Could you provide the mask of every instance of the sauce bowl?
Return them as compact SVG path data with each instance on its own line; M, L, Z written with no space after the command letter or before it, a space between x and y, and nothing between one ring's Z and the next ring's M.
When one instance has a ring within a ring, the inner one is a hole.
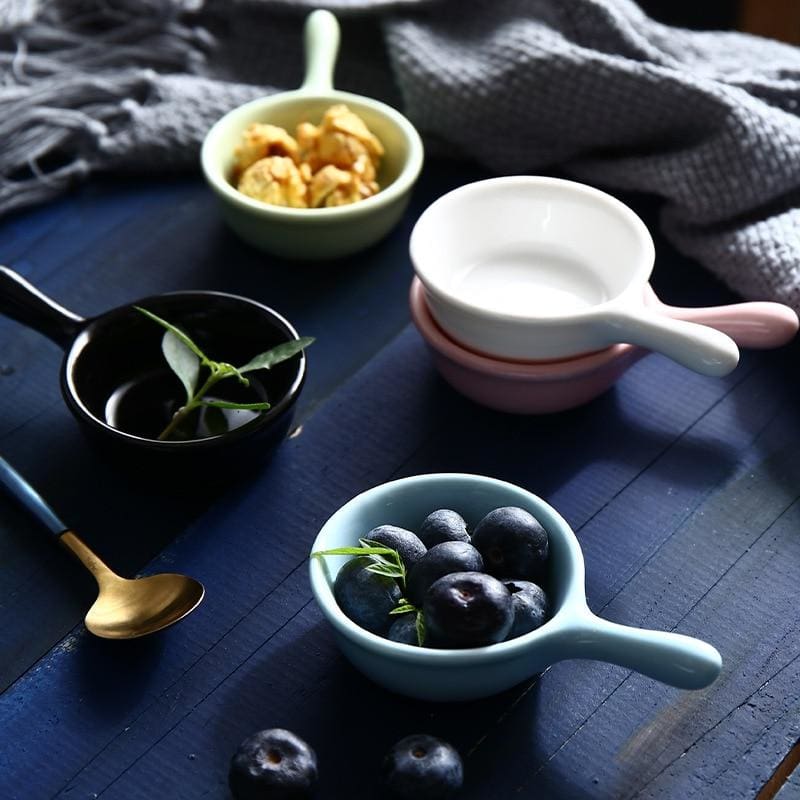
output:
M169 470L179 466L199 471L212 456L215 463L241 463L266 451L267 445L279 441L287 430L306 375L306 358L303 352L270 369L250 373L251 390L242 390L233 378L215 386L220 399L248 403L238 392L247 391L271 403L268 410L237 419L226 432L185 440L158 440L158 433L171 416L165 406L170 397L181 398L184 389L168 367L160 348L164 330L133 307L139 305L185 330L210 357L241 363L280 343L300 338L292 325L273 309L247 298L217 292L185 291L147 297L87 319L64 308L7 267L0 267L0 313L42 333L64 349L60 380L63 397L86 434L124 460L139 462L143 459L160 463Z
M347 557L311 558L310 565L311 588L318 605L333 629L338 646L355 667L376 683L394 692L431 701L465 701L498 693L534 676L560 660L578 658L611 662L683 689L698 689L710 685L720 673L722 659L716 649L705 642L680 634L639 629L600 619L589 610L584 591L584 563L581 548L569 524L544 500L514 484L478 475L447 473L412 476L377 486L348 501L322 526L311 551L358 545L358 538L379 524L391 524L415 530L431 510L448 507L458 511L472 528L488 511L501 506L519 506L534 515L548 532L550 546L548 595L553 615L542 627L521 637L485 647L459 650L416 647L387 640L356 625L339 609L332 592L333 581Z
M412 319L431 352L436 368L447 382L461 394L482 405L500 411L523 414L537 414L559 412L585 404L609 389L633 364L650 352L645 349L631 344L618 344L594 353L560 361L523 363L492 358L466 349L449 337L438 325L431 314L421 282L416 278L412 281L409 299ZM798 330L798 317L790 307L774 302L751 302L701 308L679 308L662 303L647 283L642 292L644 304L662 314L717 327L727 333L740 345L751 348L769 348L781 346L791 340Z
M645 224L628 206L602 191L571 181L537 176L511 176L478 181L458 188L442 196L424 211L411 233L410 252L416 273L424 285L431 314L443 330L465 347L503 360L561 360L627 342L660 352L701 374L725 375L737 366L739 354L735 342L718 330L668 316L642 304L642 291L650 276L655 258L654 244Z
M201 151L201 163L206 180L218 197L223 218L242 239L266 252L293 259L329 259L345 256L366 248L386 235L402 217L423 162L423 145L415 128L404 116L386 104L370 98L333 89L333 74L340 36L338 21L329 11L316 10L307 19L304 31L306 63L305 79L299 89L256 99L231 111L214 124L206 136ZM231 182L235 148L245 128L253 122L270 123L292 131L299 122L308 121L317 124L330 105L344 103L362 119L383 144L385 151L377 177L381 190L374 195L349 205L327 208L292 208L266 204L242 194Z

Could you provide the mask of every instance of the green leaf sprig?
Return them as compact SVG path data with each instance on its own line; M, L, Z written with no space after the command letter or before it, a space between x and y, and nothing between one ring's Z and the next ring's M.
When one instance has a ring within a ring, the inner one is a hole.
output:
M311 558L322 558L328 556L341 556L345 555L370 557L372 563L365 567L366 570L377 574L396 579L402 590L406 588L406 569L397 551L369 539L359 538L359 546L351 546L312 552ZM407 613L412 613L416 614L415 622L418 644L422 646L425 636L425 628L422 610L411 603L405 598L401 596L397 606L388 614L393 615L401 615Z
M133 306L138 311L164 328L165 332L162 341L162 352L169 366L182 383L186 394L186 401L175 413L169 423L158 436L158 440L167 440L186 418L196 409L202 407L259 411L267 410L270 406L269 402L242 403L206 398L208 391L221 380L234 377L244 386L249 386L249 380L244 374L259 369L267 369L292 357L314 341L314 337L303 337L280 344L267 351L256 356L239 368L225 362L211 360L184 331L150 311L138 306ZM208 369L208 375L199 387L200 372L203 367Z

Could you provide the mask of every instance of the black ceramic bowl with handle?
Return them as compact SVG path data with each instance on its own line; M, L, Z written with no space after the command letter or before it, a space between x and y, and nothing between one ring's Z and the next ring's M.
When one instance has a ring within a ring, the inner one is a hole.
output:
M209 358L238 365L281 343L300 338L292 325L274 310L249 298L212 291L183 291L150 296L86 319L60 306L8 267L0 267L0 312L42 333L64 349L60 378L65 403L90 437L123 459L137 463L143 459L172 467L182 465L202 466L208 457L236 463L264 452L285 435L306 376L306 358L303 351L270 369L248 373L252 386L247 390L233 377L214 386L215 398L238 402L270 402L269 410L258 412L234 412L246 416L232 421L228 430L215 433L209 428L201 438L159 441L158 436L185 395L179 379L172 373L160 349L164 329L133 307L143 307L187 332Z

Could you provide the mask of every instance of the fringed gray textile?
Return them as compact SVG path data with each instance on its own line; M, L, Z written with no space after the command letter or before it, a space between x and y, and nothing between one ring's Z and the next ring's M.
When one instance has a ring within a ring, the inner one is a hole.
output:
M583 181L614 189L648 192L664 198L662 224L669 238L746 298L779 300L800 308L800 49L737 33L702 33L670 28L652 21L628 0L331 0L323 4L340 14L344 31L336 85L399 105L426 138L502 173L532 173L558 168ZM209 125L226 110L256 96L299 85L302 71L301 26L311 0L0 0L0 214L54 197L74 181L101 170L197 169L198 146Z

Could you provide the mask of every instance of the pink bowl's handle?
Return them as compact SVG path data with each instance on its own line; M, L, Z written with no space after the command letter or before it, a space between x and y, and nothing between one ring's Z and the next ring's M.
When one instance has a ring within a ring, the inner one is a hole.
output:
M666 305L658 299L655 304L660 312L672 318L706 325L728 334L739 346L762 349L777 347L788 343L798 331L798 315L789 307L780 303L761 301L740 303L721 306L694 308L686 308Z

